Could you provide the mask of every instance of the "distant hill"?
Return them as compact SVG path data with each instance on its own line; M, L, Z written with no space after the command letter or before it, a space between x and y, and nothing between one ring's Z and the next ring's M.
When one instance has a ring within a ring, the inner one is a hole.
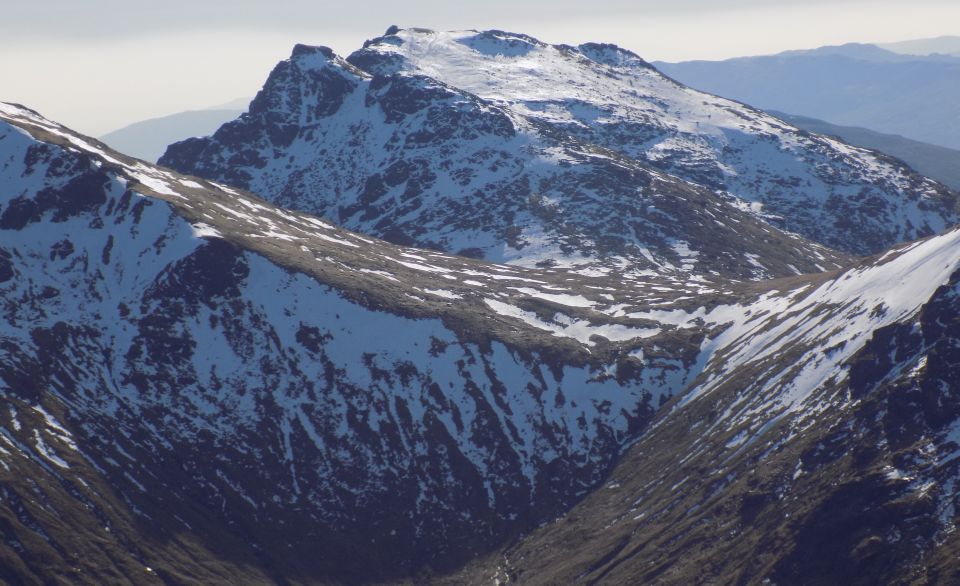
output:
M900 63L916 60L917 54L907 54L890 49L886 49L874 44L856 43L847 43L840 45L829 45L811 49L789 50L777 54L778 57L840 56L864 61L890 63Z
M784 111L826 120L839 124L868 128L954 149L960 148L960 82L960 58L943 55L927 56L911 56L895 53L873 45L851 44L805 51L794 51L768 56L745 57L720 61L658 62L654 64L661 71L683 83L702 90L742 101L763 109Z
M152 162L156 161L163 153L168 144L191 137L211 134L224 123L237 117L245 110L235 104L240 100L228 103L231 107L203 110L187 111L137 122L101 136L101 140L117 150L135 157Z
M824 46L812 49L792 50L785 51L775 55L781 57L821 56L838 56L865 61L887 63L897 63L916 62L918 57L923 57L925 61L954 63L958 63L958 55L952 53L953 45L949 43L939 43L931 41L909 41L887 45L882 45L859 43L852 43Z
M205 108L205 110L240 110L245 111L252 100L250 96L233 99L227 102Z
M850 144L879 151L904 161L917 171L955 189L960 190L960 151L909 139L898 135L881 133L865 128L837 125L818 119L770 110L771 114L804 130L836 137Z
M939 37L898 42L880 44L876 45L891 52L912 55L920 55L943 54L947 55L960 56L960 36L943 36Z

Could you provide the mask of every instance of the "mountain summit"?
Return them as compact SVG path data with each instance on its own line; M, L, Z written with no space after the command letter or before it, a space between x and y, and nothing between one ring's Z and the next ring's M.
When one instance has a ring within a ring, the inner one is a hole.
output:
M612 150L583 141L420 73L371 74L321 48L297 47L291 57L277 66L247 113L206 139L193 139L171 146L161 162L181 171L249 188L279 204L319 214L345 226L395 242L524 266L557 266L596 272L620 271L628 277L645 273L722 274L745 278L788 275L837 267L847 257L772 227L730 198L661 172ZM744 250L756 251L757 258L743 255ZM791 245L768 246L773 241Z
M805 243L764 248L759 241L792 238L783 231L852 254L874 253L901 241L937 233L957 221L957 194L887 157L806 132L747 106L692 90L666 78L633 53L611 45L553 46L524 35L492 31L439 32L408 28L373 40L344 60L327 51L312 57L304 47L276 67L248 112L210 137L172 145L160 162L181 171L246 187L280 204L322 215L346 226L395 241L524 265L550 259L563 265L608 268L630 266L661 271L690 265L695 272L715 272L740 278L780 276L834 267L822 250ZM792 253L794 258L764 258L775 249ZM725 240L706 242L708 232ZM761 258L743 257L744 249Z

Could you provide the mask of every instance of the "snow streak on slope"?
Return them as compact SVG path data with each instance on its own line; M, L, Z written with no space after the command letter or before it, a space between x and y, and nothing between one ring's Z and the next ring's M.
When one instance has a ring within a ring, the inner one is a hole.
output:
M575 47L545 44L525 35L494 31L437 32L408 28L374 40L348 58L352 63L378 76L406 72L429 76L532 120L545 123L564 132L728 194L769 222L823 244L859 254L875 252L903 241L938 233L958 220L955 192L920 176L902 164L877 153L851 147L831 138L810 134L748 106L687 88L665 77L636 55L613 45L589 43Z

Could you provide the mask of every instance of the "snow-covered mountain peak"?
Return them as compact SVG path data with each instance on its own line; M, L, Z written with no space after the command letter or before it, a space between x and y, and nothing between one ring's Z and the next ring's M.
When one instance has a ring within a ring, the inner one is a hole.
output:
M334 58L337 72L326 74L327 57L321 57L320 73L310 68L312 56L292 58L276 66L248 113L222 127L213 137L192 139L171 146L161 162L180 171L247 188L285 206L324 216L336 223L394 242L526 266L579 267L585 271L622 269L668 273L728 274L741 278L789 275L837 267L846 256L775 229L758 217L754 207L663 172L609 147L590 143L529 115L474 94L420 69L393 66L407 59L399 52L372 50L406 43L456 47L467 55L480 54L460 41L511 54L569 51L505 33L443 33L409 30L386 36L349 60L365 74L355 74ZM773 239L796 243L774 249L767 244ZM462 71L484 74L466 62ZM504 64L524 57L504 57Z
M329 47L321 45L308 45L299 43L294 46L288 59L280 63L291 62L295 64L302 70L317 70L331 68L345 70L359 77L370 77L366 73L352 66L342 57Z
M404 30L373 41L347 59L377 74L411 71L435 78L530 118L740 199L757 205L768 221L822 243L859 254L877 252L898 242L936 233L957 222L957 196L947 188L918 176L904 165L876 153L850 147L834 139L812 135L746 105L687 88L666 77L629 52L609 45L588 44L575 48L562 45L548 45L521 35L470 31L414 33Z
M302 126L316 123L318 119L332 114L342 107L346 98L368 75L338 56L330 48L319 46L309 46L300 44L294 47L290 58L279 63L270 74L264 87L251 102L247 115L266 115L275 123L288 125L281 130L281 134L293 133L294 129L290 125Z
M358 79L370 79L370 74L354 66L327 46L296 44L293 49L289 58L276 66L281 67L286 63L303 73L311 72L316 73L328 71L338 74L348 81L354 81Z
M635 53L629 50L610 43L585 43L577 46L577 50L583 55L596 62L605 65L618 68L652 68L652 66Z
M298 43L294 47L291 54L291 58L301 57L306 55L321 54L326 60L331 61L337 59L335 52L330 47L319 45L307 45Z

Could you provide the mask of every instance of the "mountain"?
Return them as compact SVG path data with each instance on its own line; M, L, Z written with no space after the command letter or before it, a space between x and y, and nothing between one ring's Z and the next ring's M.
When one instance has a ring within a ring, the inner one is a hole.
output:
M960 57L960 37L956 36L941 36L941 37L903 41L890 43L879 43L878 46L892 52L910 55L931 55L936 54Z
M956 194L891 159L803 131L759 111L679 86L624 50L604 45L550 46L520 34L391 30L345 60L325 48L300 46L275 69L247 112L206 138L177 143L163 158L191 175L132 158L17 105L0 105L0 580L11 583L306 584L619 581L812 583L955 576L956 397L960 229L855 259L850 254L942 230L955 219ZM339 227L330 219L392 239L393 243Z
M146 161L156 161L163 153L167 145L195 136L201 136L212 133L224 123L235 118L243 112L243 106L235 106L231 103L229 108L222 108L188 111L137 122L104 135L99 139L118 150Z
M590 276L567 270L509 267L392 245L339 229L314 217L278 208L244 192L186 176L127 157L19 106L0 105L0 229L2 233L0 356L4 507L0 507L2 578L15 582L256 582L294 580L348 582L384 580L450 568L564 511L600 482L623 446L645 427L659 405L693 378L703 334L656 318L660 311L732 303L756 293L755 286L650 274L625 281L620 275Z
M833 136L851 145L879 151L903 161L923 175L933 179L955 190L960 190L960 151L908 139L901 136L880 133L864 128L841 126L813 118L771 111L771 114L799 128L819 134Z
M917 61L917 55L886 48L875 44L855 43L845 43L847 44L824 46L812 49L798 50L788 50L777 54L778 57L838 56L863 61L882 63L907 63ZM958 60L949 55L926 55L928 61L933 62L958 63Z
M652 582L818 583L840 577L855 583L900 576L947 580L957 574L955 521L957 458L960 229L896 248L838 271L759 282L649 274L629 280L562 269L506 266L385 243L268 203L251 194L131 159L19 106L0 104L0 210L2 318L0 322L1 577L12 583L287 583Z
M603 149L550 132L510 112L425 76L372 77L326 49L298 46L291 59L278 65L246 115L220 129L211 140L193 139L170 148L162 161L173 168L266 193L278 204L323 215L352 228L397 242L518 264L574 267L589 272L620 270L689 273L721 272L743 277L792 274L837 266L843 256L774 230L734 202ZM795 245L775 248L767 243L772 239L793 241ZM756 260L742 253L757 250Z
M744 57L720 61L656 62L655 66L669 76L693 87L746 102L763 109L781 111L827 120L842 125L864 127L954 149L960 149L960 105L952 97L960 91L960 58L940 55L926 56L904 55L869 45L852 45L764 56Z
M901 247L828 278L794 283L748 304L725 331L704 339L703 369L690 387L664 406L643 436L626 452L604 484L564 516L444 581L459 584L764 584L954 584L960 580L957 489L960 470L960 229ZM732 318L725 307L659 317L684 327Z
M847 43L845 44L824 46L812 49L788 50L777 54L777 56L784 57L825 56L840 56L858 60L886 63L906 62L913 61L914 57L885 49L873 44L857 43Z
M323 216L350 228L398 242L528 266L544 261L591 270L612 270L630 266L644 270L713 273L740 278L782 276L837 266L818 258L827 253L806 243L764 247L765 229L783 239L780 229L851 254L874 253L897 242L939 232L957 221L956 194L886 157L801 131L758 110L686 88L663 76L633 54L610 45L550 46L526 36L495 31L439 33L422 29L392 30L344 60L325 48L300 46L273 70L248 112L210 136L172 144L160 162L179 171L251 189L276 203ZM766 258L774 250L791 252L793 258ZM721 242L704 240L710 234L724 235Z

